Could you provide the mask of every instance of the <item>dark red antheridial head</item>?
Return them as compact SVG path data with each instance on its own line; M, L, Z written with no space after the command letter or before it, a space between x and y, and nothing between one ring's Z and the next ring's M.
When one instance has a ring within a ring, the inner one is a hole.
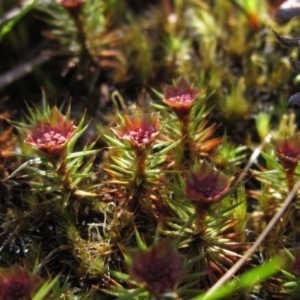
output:
M57 0L57 3L64 7L68 9L71 9L80 8L85 4L86 0Z
M0 300L21 300L23 299L28 300L33 298L34 292L38 289L41 284L41 280L35 275L29 274L28 272L17 266L7 269L0 269Z
M177 288L178 284L184 273L184 262L182 257L175 249L171 240L166 238L147 250L131 250L129 253L132 259L132 264L130 268L130 275L132 279L144 284L149 291L155 295L161 296L167 293L174 292Z
M284 169L294 169L297 165L300 158L300 135L298 134L294 134L293 136L287 137L283 139L272 139L272 142L274 146L276 154L280 162Z
M228 191L233 178L226 175L218 171L213 169L206 161L203 161L200 167L197 171L190 171L186 172L185 177L185 193L187 197L197 204L205 204L205 206L209 205L221 199L226 193Z

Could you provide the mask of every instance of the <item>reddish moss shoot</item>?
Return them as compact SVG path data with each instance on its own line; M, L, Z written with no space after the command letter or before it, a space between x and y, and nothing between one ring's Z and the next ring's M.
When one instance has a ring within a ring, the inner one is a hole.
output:
M173 108L174 111L180 120L184 120L188 118L192 107L195 101L198 97L202 91L193 88L189 82L185 78L181 78L176 82L175 86L167 85L164 89L164 97L163 102L169 106Z
M133 261L130 270L130 277L140 283L144 283L147 289L156 296L162 296L165 294L176 291L178 284L184 273L184 263L182 257L174 247L172 242L170 239L166 238L150 248L146 250L131 250L129 254Z
M287 137L283 139L273 139L272 142L275 148L275 151L278 158L280 162L284 169L295 169L298 163L300 156L300 135L298 134L294 134L293 136Z
M198 171L194 172L190 171L186 172L185 181L186 184L185 189L185 195L195 203L197 208L206 209L212 204L218 201L225 195L229 188L233 178L226 175L212 168L207 161L204 160L200 167Z
M67 147L68 143L75 133L77 127L73 125L73 121L68 121L65 116L64 117L55 106L50 112L48 116L43 120L39 122L33 127L31 129L25 142L31 145L43 153L47 155L50 159L54 160L62 158L67 154Z
M57 0L58 5L59 4L71 12L78 11L82 8L86 1L87 0Z
M298 134L294 134L293 136L287 137L283 139L273 139L272 142L274 146L276 154L281 164L285 171L289 190L293 189L294 181L294 172L296 167L297 167L300 157L300 135Z
M41 280L37 276L30 274L26 271L20 267L16 266L9 269L0 269L0 300L18 300L22 299L27 300L31 300L41 283Z
M129 142L133 150L137 152L142 149L147 149L153 144L160 132L159 129L159 123L158 114L154 113L141 116L136 112L135 116L124 116L124 124L111 129L118 137L119 139L126 140Z

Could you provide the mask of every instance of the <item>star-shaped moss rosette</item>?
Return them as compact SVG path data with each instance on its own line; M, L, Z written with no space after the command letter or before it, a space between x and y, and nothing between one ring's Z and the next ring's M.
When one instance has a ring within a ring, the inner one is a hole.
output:
M64 198L61 202L64 206L68 205L70 196L72 194L80 196L96 196L96 194L90 191L95 187L91 188L86 179L91 177L94 173L91 170L93 166L93 161L98 149L93 150L96 141L85 145L81 151L74 152L74 147L76 143L88 127L88 124L84 125L85 117L84 114L76 127L70 119L70 105L64 116L57 107L50 108L44 95L41 107L32 109L28 105L28 112L26 116L27 122L22 122L10 121L22 134L27 136L23 145L21 145L22 149L27 152L26 155L19 155L24 159L23 163L4 179L9 180L21 173L25 172L33 185L32 190L36 194L49 193L49 197L60 193L59 197ZM44 180L44 185L40 185L33 184L42 180ZM33 154L31 148L36 151L37 155ZM47 184L48 188L44 189Z
M160 132L159 127L159 114L155 113L146 114L140 115L137 111L134 116L125 115L123 119L123 124L118 126L111 129L118 138L122 140L128 141L131 147L136 153L143 149L147 149L153 144Z
M296 167L300 158L300 134L298 133L297 133L293 135L282 139L272 139L272 143L274 146L276 154L282 166L285 170L294 170Z
M189 115L192 107L195 101L198 97L202 91L193 88L191 84L184 78L180 78L175 84L174 86L170 85L166 85L164 88L164 95L163 102L172 108L180 120L186 119Z
M13 267L4 269L0 269L0 300L9 300L32 299L33 295L41 285L42 281L40 278L35 275L30 274L30 273L18 266Z
M202 210L208 208L212 204L222 199L226 194L234 177L230 177L212 168L208 162L204 160L200 166L196 166L196 171L187 171L185 174L185 193L188 198L196 204L196 208Z
M144 284L148 291L158 297L161 297L167 294L176 292L178 285L184 274L184 259L176 250L172 241L168 238L164 238L158 243L146 250L136 249L132 249L128 250L128 254L131 259L131 264L129 267L130 278L140 283Z
M67 153L67 149L68 143L74 135L76 131L77 127L73 125L73 121L69 121L65 116L60 113L56 106L45 116L45 118L39 121L33 126L28 130L29 132L25 142L29 144L52 159L59 159L65 157Z

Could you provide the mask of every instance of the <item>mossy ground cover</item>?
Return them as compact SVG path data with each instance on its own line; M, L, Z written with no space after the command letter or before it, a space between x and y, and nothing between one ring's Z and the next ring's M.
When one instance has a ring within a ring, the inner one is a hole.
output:
M299 47L300 23L296 8L286 11L279 7L283 1L194 1L40 0L33 1L5 1L0 4L0 299L295 299L299 299L300 274L299 267L300 173L299 99Z

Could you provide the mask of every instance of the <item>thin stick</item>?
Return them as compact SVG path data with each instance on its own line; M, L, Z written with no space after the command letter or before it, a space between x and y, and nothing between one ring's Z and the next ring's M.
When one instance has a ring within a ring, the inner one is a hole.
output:
M275 224L277 223L293 200L300 187L300 178L298 180L286 198L281 207L278 211L273 217L264 230L257 239L251 247L246 252L241 259L237 261L235 265L230 268L223 277L222 277L216 282L202 299L203 300L207 299L210 296L217 290L226 283L226 281L230 279L244 264L252 255L256 250L269 233Z
M13 8L13 9L4 14L5 15L0 18L0 25L4 24L4 23L18 15L22 10L22 8Z
M62 251L69 250L73 248L73 246L67 245L62 245L60 246L49 253L42 261L37 267L36 273L38 274L41 270L41 268L45 266L52 258L56 253Z
M0 74L0 90L5 88L6 86L15 81L21 78L31 72L36 66L40 66L41 65L47 61L52 57L41 54L41 55L32 59L31 60L24 63L3 74Z
M260 154L262 149L263 149L266 144L270 142L271 138L271 134L269 133L265 138L261 145L254 150L247 164L241 173L236 182L238 185L243 178L244 178L251 166L256 160Z

